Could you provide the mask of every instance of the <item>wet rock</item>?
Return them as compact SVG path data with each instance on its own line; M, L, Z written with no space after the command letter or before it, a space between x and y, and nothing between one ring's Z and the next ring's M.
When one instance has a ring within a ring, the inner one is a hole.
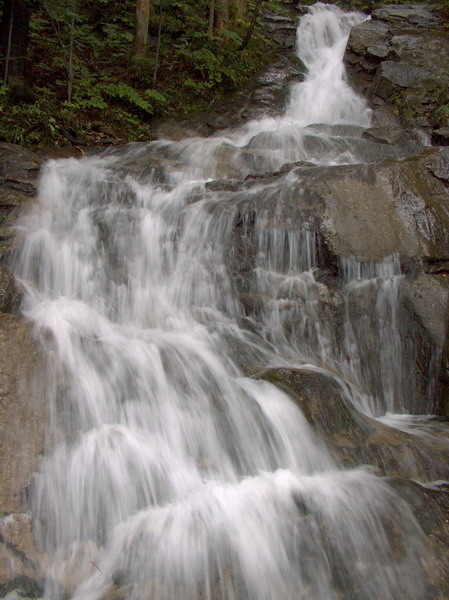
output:
M378 110L375 114L375 120L379 125L371 127L362 133L362 138L382 144L387 144L395 148L397 157L405 157L418 154L424 150L428 144L427 136L417 129L408 127L398 119L394 121L394 123L389 125L385 123L385 112Z
M207 190L215 192L218 191L237 191L241 186L241 181L234 179L227 179L225 180L217 180L206 182L205 187Z
M372 19L354 27L349 38L345 59L353 82L362 92L370 97L376 110L386 102L393 110L401 115L408 123L431 132L435 129L442 129L448 125L440 108L447 103L447 91L449 80L447 66L449 59L449 34L441 24L438 14L429 6L415 4L385 6L373 12ZM432 138L434 142L438 140L438 134Z
M6 598L15 596L19 598L30 595L40 595L40 581L41 577L39 563L39 555L35 546L30 512L23 514L12 514L0 520L0 591L15 590L7 593Z
M447 203L447 190L445 184L430 173L426 163L426 155L403 161L387 161L378 165L352 166L324 169L312 175L309 181L310 191L320 195L326 206L321 230L335 253L346 256L354 255L360 260L376 261L392 253L398 253L417 258L426 257L447 258L449 250L449 207ZM439 157L445 165L449 157L440 153Z
M5 143L0 143L0 181L3 186L9 186L17 189L24 188L19 191L33 192L34 191L37 178L42 161L37 154L18 145Z
M285 108L289 97L289 86L293 83L302 81L304 77L305 68L302 62L298 59L287 57L283 57L267 67L260 75L256 77L254 84L254 90L251 95L246 106L242 112L243 119L252 119L259 118L263 116L276 116Z
M403 284L404 300L407 308L410 307L415 323L420 323L426 334L421 337L421 341L426 337L432 339L438 351L435 360L441 360L435 392L436 403L433 408L436 413L444 414L449 419L449 404L445 402L446 394L449 384L449 276L445 273L440 275L422 274L413 279L406 279ZM419 349L423 346L418 343L415 347ZM418 359L421 353L418 352ZM418 366L421 361L417 361Z
M432 275L421 274L417 277L412 279L407 277L403 283L402 288L406 302L410 302L413 306L414 313L422 322L426 330L432 338L437 346L441 348L444 347L446 340L445 331L447 326L449 299L449 281L444 280L447 278L436 277Z
M13 313L18 313L23 295L23 291L20 285L16 281L9 268L5 266L0 266L0 312Z
M289 54L293 53L296 43L297 18L293 14L289 15L288 14L280 15L268 12L264 14L263 19L266 32L269 37L274 40L282 52Z
M20 208L24 206L36 192L37 180L42 161L38 155L20 146L14 144L0 143L0 262L5 261L10 249L13 238L12 226ZM4 287L4 275L2 273L0 287Z
M258 373L257 377L271 382L287 393L298 405L311 425L327 442L333 453L345 468L368 464L374 466L379 474L406 478L411 477L424 481L447 477L449 473L446 462L449 452L449 446L443 442L439 445L390 427L361 413L357 406L357 392L351 383L340 379L338 375L327 372L281 368L271 368Z
M444 148L437 152L430 152L426 153L423 157L423 162L428 170L437 178L441 180L446 184L449 184L449 149Z
M449 597L449 546L447 542L449 538L449 492L442 486L435 485L426 488L413 481L401 479L391 479L389 483L407 502L411 508L425 535L427 544L430 551L428 556L423 557L427 575L427 583L429 591L429 597L433 600L444 600Z

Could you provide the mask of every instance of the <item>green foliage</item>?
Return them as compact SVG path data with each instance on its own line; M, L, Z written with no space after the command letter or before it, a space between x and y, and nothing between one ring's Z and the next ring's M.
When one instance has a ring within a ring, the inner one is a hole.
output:
M0 88L0 139L31 145L78 143L95 143L104 137L127 140L141 139L151 135L151 119L163 116L182 116L203 109L223 92L238 87L270 59L274 49L264 36L260 21L248 46L243 52L239 50L250 20L230 20L226 29L210 35L208 31L209 0L154 0L149 25L149 52L145 58L132 59L135 0L34 0L32 18L30 23L29 72L32 94L26 103L19 103L13 89ZM162 13L162 32L159 57L156 65L156 43ZM68 80L69 62L73 73L72 96L68 102ZM255 0L249 0L250 16ZM156 66L157 77L153 88L153 80ZM270 7L278 1L270 0Z

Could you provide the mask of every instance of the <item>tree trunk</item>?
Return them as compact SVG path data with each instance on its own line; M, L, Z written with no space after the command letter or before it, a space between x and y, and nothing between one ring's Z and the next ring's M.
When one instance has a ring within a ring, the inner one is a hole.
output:
M151 0L136 0L136 17L135 26L134 47L133 54L135 58L141 58L146 56L148 44L148 33L149 17L151 2Z
M0 26L0 39L3 62L1 71L5 83L14 82L14 84L23 85L26 79L27 63L27 53L29 34L30 10L27 0L5 0L3 10Z
M74 46L75 28L75 22L76 0L72 0L72 13L70 16L70 28L69 51L67 69L67 99L70 103L72 99L73 83L73 79L74 75L73 70Z
M208 30L208 38L212 40L213 34L214 23L215 15L215 0L210 0L209 3L209 9Z
M159 66L159 59L161 39L162 25L163 18L162 3L160 6L160 11L158 28L157 41L156 51L155 58L155 63L152 82L154 88L156 84L157 74Z
M217 0L216 8L215 12L216 24L216 29L221 30L226 28L228 23L229 15L229 9L228 0Z
M257 19L258 17L264 0L257 0L257 1L252 18L251 22L244 39L239 49L241 51L245 49L249 43L253 33Z
M248 15L248 11L247 0L229 0L229 11L231 19L246 19Z

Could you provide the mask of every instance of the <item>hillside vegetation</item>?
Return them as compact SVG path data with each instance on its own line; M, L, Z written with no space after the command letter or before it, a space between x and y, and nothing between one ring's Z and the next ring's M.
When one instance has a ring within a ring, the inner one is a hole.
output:
M153 0L68 0L2 0L0 4L1 15L0 94L0 140L31 146L116 143L151 138L153 119L164 117L181 118L201 111L224 93L240 86L276 55L277 47L264 33L262 14L268 10L281 13L290 7L275 0ZM140 5L146 5L148 36L140 48L136 20ZM373 9L380 2L343 2L345 8Z

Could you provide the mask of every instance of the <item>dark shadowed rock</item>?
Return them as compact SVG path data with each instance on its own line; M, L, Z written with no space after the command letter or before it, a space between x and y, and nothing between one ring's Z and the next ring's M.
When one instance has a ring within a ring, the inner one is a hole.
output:
M9 268L5 266L0 266L0 312L11 313L18 313L22 299L23 291L20 285L16 281Z
M15 144L0 143L0 264L3 257L7 256L13 236L12 227L21 207L23 207L36 192L37 180L42 161L37 154ZM4 283L0 283L0 287L4 287ZM5 309L0 306L0 311ZM2 301L0 296L0 305Z
M0 143L0 181L3 186L8 186L26 192L34 192L35 186L39 171L42 161L37 154L22 147L16 144Z

